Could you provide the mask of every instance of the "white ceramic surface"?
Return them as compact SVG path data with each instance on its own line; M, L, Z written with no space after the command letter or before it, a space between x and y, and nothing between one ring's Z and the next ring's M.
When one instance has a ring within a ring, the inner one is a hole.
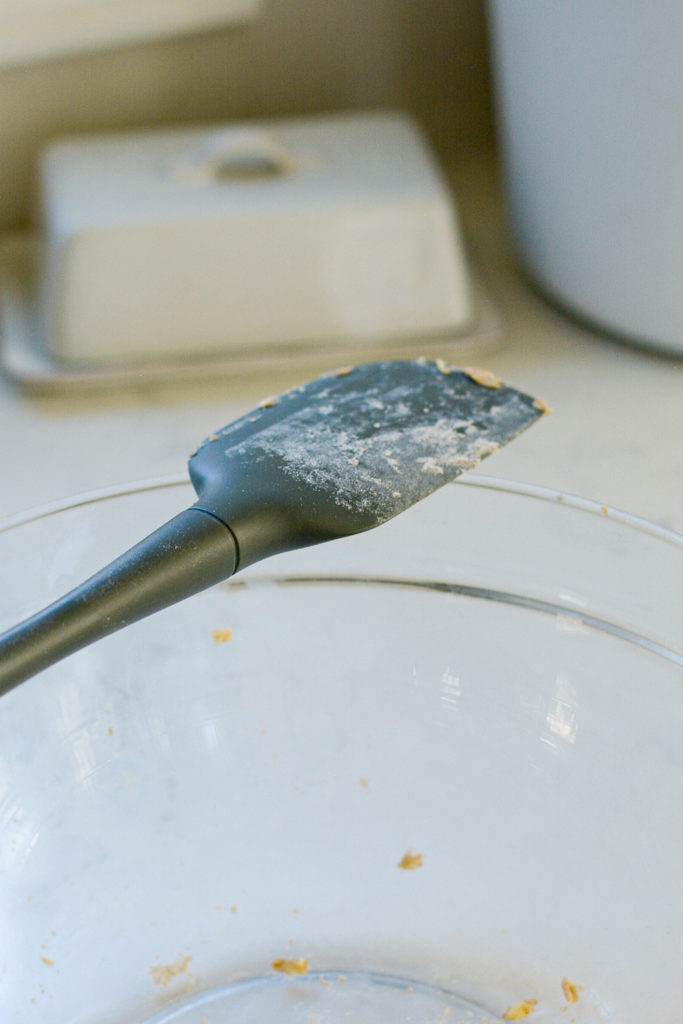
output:
M535 279L556 301L597 326L636 342L683 354L683 78L680 65L683 48L683 6L675 0L623 4L615 0L572 0L571 4L539 0L490 0L502 148L510 212L520 255Z
M229 1021L387 1021L469 1023L532 1009L532 1024L673 1022L680 1009L681 905L682 692L683 538L591 503L472 476L430 497L429 532L420 506L371 534L274 559L225 584L96 645L23 685L0 701L0 994L4 1021L49 1024L224 1024ZM60 592L188 503L192 489L180 483L85 502L20 522L0 533L0 628ZM288 978L271 967L280 960L306 961L307 974Z

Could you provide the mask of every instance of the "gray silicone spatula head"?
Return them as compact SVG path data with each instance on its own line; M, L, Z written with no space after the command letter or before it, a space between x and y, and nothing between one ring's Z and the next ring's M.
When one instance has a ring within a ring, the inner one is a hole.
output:
M239 569L275 552L360 532L384 523L506 444L543 414L544 403L504 384L485 370L455 370L440 362L416 361L374 363L338 371L265 402L257 410L207 438L189 461L190 476L200 499L195 506L211 513L230 526L237 543Z
M418 361L369 364L332 373L274 399L209 437L190 459L190 475L198 496L196 504L175 517L67 595L0 636L0 694L85 645L231 576L235 571L272 554L367 530L399 514L515 437L544 413L545 405L480 371L457 371L437 362Z

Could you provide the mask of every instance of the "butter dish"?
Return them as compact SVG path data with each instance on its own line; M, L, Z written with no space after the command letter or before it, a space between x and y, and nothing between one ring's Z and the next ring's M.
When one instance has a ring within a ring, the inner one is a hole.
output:
M58 140L46 147L40 163L40 262L37 289L39 331L45 354L60 362L104 367L231 354L241 355L294 346L354 346L462 333L474 318L472 291L454 199L417 125L403 113L320 115L279 121L166 129Z

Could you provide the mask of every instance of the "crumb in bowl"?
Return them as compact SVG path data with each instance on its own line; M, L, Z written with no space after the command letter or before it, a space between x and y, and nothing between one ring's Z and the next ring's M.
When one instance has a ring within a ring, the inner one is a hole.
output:
M398 867L405 871L414 870L423 867L423 856L421 853L413 854L411 849L404 854L404 855L398 864Z
M562 988L565 998L568 1003L576 1003L579 999L579 987L570 981L567 977L562 978Z
M308 960L301 958L296 960L284 959L280 959L273 961L271 965L272 969L279 973L289 976L302 976L306 974L308 970Z
M214 642L217 645L227 643L231 641L233 634L231 629L215 629L212 634Z
M533 1013L537 1005L537 1000L532 999L528 999L507 1008L501 1018L506 1021L520 1021L525 1019Z
M192 958L188 955L183 956L181 955L176 962L168 964L158 965L150 968L149 972L155 984L166 987L175 979L182 975L186 976L186 980L191 988L194 984L194 979L188 970L188 966Z

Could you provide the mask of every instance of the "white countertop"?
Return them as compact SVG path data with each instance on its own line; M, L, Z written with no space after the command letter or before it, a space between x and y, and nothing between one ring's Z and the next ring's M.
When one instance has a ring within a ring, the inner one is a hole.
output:
M513 259L490 164L478 162L457 167L454 177L472 259L506 323L503 347L480 360L510 383L546 399L554 412L521 438L485 463L482 473L547 486L597 500L683 532L683 361L612 342L567 319L537 296L519 272ZM0 431L5 449L0 518L83 491L184 471L189 453L200 439L252 407L260 399L302 381L301 370L238 381L233 384L147 386L88 395L64 393L38 397L23 393L0 380Z

